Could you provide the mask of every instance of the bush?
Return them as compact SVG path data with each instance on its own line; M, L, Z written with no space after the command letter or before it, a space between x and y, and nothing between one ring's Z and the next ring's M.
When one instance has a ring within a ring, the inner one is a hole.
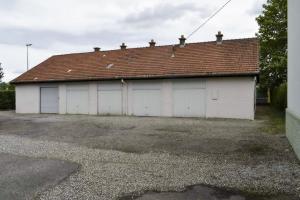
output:
M287 107L287 85L285 82L278 87L275 88L272 92L271 105L280 110L285 110Z
M15 90L15 86L8 83L2 82L0 82L0 91L13 90Z
M11 110L15 109L15 91L9 90L5 90L7 91L0 91L0 110Z

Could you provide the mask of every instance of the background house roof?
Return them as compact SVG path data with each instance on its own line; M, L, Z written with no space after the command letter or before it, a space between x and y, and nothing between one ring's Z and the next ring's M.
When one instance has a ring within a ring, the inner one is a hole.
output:
M219 76L255 75L259 73L259 67L258 62L259 58L258 41L256 38L246 38L248 39L223 40L222 45L215 42L188 43L183 47L176 45L137 48L133 48L122 50L101 51L84 53L79 53L53 56L13 80L12 83L40 82L61 81L100 80L123 79L158 78L185 77Z

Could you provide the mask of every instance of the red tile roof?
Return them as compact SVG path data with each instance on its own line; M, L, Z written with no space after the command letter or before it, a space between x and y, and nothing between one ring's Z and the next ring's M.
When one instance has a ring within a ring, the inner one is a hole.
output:
M132 48L124 50L116 50L70 54L53 56L20 76L12 81L12 83L39 82L62 81L101 80L122 79L162 78L183 77L221 76L255 75L259 73L259 67L258 62L259 58L258 41L255 37L246 39L224 40L222 44L216 44L216 42L210 42L192 43L186 44L183 48L176 45L136 48Z

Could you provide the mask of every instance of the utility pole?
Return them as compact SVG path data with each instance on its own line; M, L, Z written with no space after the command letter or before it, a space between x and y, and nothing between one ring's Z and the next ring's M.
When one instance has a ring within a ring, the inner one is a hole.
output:
M28 53L29 55L28 51L29 47L33 45L31 44L26 44L27 52L27 72L29 69L29 56Z

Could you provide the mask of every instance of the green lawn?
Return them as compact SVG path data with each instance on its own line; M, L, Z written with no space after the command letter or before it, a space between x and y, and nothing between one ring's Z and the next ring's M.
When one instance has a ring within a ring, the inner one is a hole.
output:
M286 112L277 110L277 109L270 106L257 106L256 113L256 119L261 120L265 120L266 126L265 125L262 129L263 132L270 134L285 134L285 113Z

